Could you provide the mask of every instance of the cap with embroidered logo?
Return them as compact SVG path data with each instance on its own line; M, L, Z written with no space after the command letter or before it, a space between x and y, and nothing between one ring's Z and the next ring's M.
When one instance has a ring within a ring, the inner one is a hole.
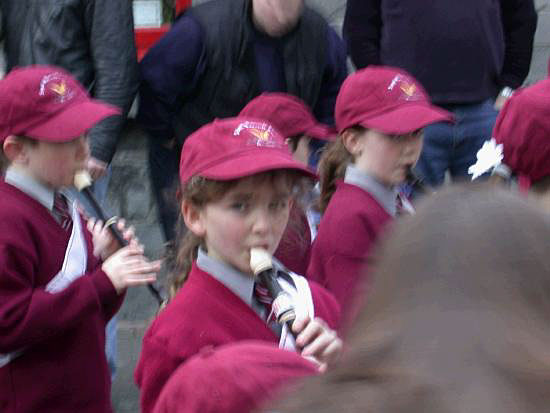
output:
M120 113L119 109L90 98L86 90L68 73L59 67L38 65L13 70L4 78L0 82L0 143L9 135L26 136L37 140L53 142L65 142L77 138L103 119Z
M317 121L308 106L300 99L294 96L284 93L265 93L253 99L244 107L238 116L248 116L266 120L274 125L277 129L285 138L289 138L303 135L322 140L334 140L336 134L336 130Z
M409 74L402 70L390 67L378 66L370 66L348 76L342 85L336 100L335 111L336 126L339 132L353 126L361 126L388 134L406 134L422 128L432 123L444 121L449 122L453 120L451 113L432 105L427 94L421 85Z
M214 180L231 180L245 177L258 173L278 169L292 169L316 179L316 174L306 166L293 159L290 150L283 137L271 124L263 120L246 117L235 117L237 118L217 119L199 129L188 137L183 145L180 162L180 181L183 186L194 176L200 176Z

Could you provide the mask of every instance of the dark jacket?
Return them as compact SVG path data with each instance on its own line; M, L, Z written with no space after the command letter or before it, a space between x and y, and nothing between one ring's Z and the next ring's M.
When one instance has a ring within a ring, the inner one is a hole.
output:
M170 139L176 136L181 141L200 126L218 117L236 116L247 102L264 91L277 91L291 93L301 98L309 104L319 120L328 123L333 122L334 103L340 86L346 76L345 49L342 41L321 16L306 7L296 29L281 38L271 38L255 29L251 20L250 0L215 0L192 8L177 20L170 32L151 49L141 62L142 82L140 92L140 108L138 118L150 135L160 140Z
M191 133L216 118L235 117L249 101L261 93L261 85L253 48L255 36L250 17L251 11L250 2L245 0L219 0L209 2L193 8L189 12L205 30L205 62L207 69L204 73L194 93L187 98L177 118L176 136L182 140ZM283 62L282 69L286 92L299 97L311 106L315 104L319 95L323 72L318 69L325 63L325 47L317 39L326 37L328 26L325 20L315 12L306 8L301 17L299 26L288 34L284 36L278 47Z
M48 64L62 67L74 75L83 85L89 89L93 97L119 107L126 114L135 96L138 86L138 74L131 0L65 0L61 1L45 0L0 0L5 36L8 71L14 67L35 64ZM118 138L126 116L117 116L106 119L91 130L89 135L92 156L109 163L115 151Z
M4 76L5 70L5 64L4 45L4 37L2 21L2 10L0 6L0 79Z
M522 84L529 72L537 17L532 0L428 0L418 1L396 0L348 0L344 25L344 36L348 44L350 55L355 65L360 68L373 64L391 65L407 70L421 82L430 94L435 103L473 103L495 96L503 86L517 88Z

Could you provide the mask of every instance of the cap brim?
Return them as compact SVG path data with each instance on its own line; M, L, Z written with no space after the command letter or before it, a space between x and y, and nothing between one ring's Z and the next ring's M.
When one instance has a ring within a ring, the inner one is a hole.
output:
M430 124L440 122L453 122L454 118L451 113L437 107L420 104L408 104L399 107L379 115L359 121L359 124L364 127L378 130L387 134L405 134L422 128Z
M300 172L306 176L314 179L318 179L317 175L313 170L289 157L280 154L279 150L265 150L260 154L255 150L232 156L218 162L212 166L196 173L205 178L217 180L230 180L237 179L272 170L285 169L291 169Z
M31 128L25 132L29 137L47 140L53 142L63 142L70 141L77 138L82 135L102 120L108 117L120 114L120 110L115 107L90 100L86 100L69 106L66 109L52 117L35 128Z
M313 125L305 131L306 135L313 138L326 141L333 141L336 139L337 133L336 129L322 124L316 123L318 124Z

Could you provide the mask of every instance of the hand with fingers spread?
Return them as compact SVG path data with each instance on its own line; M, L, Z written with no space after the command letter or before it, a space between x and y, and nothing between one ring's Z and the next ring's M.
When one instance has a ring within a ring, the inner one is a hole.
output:
M149 261L143 254L143 247L138 245L133 241L131 244L120 249L108 258L102 265L102 269L106 274L119 294L123 292L128 287L147 284L156 281L156 274L160 269L161 265L161 261Z
M94 256L99 257L104 261L121 248L121 247L108 228L101 220L97 220L93 218L89 218L87 222L87 228L92 235L93 243L93 252ZM133 226L126 228L124 218L116 221L113 225L117 225L117 228L121 233L126 241L130 244L140 245L135 234L135 230Z
M312 358L319 363L321 371L324 371L327 367L332 365L338 360L343 348L342 340L338 337L336 332L329 327L322 319L318 318L311 319L308 317L298 317L293 323L292 328L293 332L297 335L296 344L301 350L301 355L307 358Z

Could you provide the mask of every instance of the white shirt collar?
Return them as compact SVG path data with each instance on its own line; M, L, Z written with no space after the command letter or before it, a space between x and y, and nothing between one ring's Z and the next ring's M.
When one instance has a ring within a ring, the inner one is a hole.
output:
M245 274L228 265L217 260L207 255L207 253L201 248L199 248L196 264L202 270L208 273L229 289L236 295L244 301L247 305L252 306L252 301L254 289L254 284L255 280L252 276Z

